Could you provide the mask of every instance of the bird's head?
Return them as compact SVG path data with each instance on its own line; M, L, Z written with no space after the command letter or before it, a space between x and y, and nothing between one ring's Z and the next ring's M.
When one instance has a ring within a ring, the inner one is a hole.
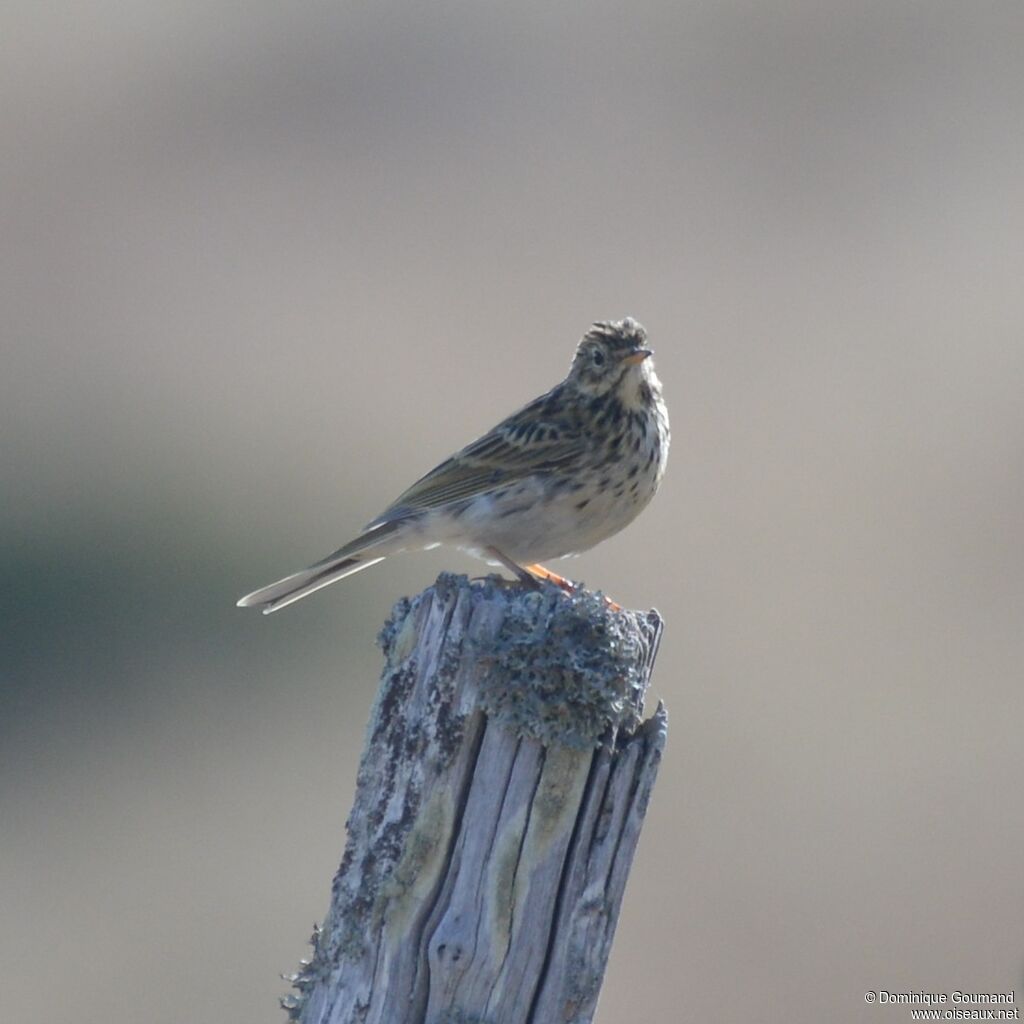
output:
M634 394L650 370L652 350L648 348L646 330L630 316L620 321L601 321L594 324L581 340L576 350L568 379L583 394L594 397L616 390L622 393L624 397Z

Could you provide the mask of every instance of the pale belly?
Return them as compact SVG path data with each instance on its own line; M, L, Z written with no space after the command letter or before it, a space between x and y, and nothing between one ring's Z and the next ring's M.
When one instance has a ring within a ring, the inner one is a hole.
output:
M434 522L429 529L433 541L452 544L489 561L494 559L486 550L492 547L520 565L532 564L585 551L623 529L646 507L657 489L657 479L653 472L638 481L636 494L627 486L617 495L615 483L603 489L592 487L584 489L552 491L549 484L534 479L522 481L505 495L478 498L457 517L445 523Z

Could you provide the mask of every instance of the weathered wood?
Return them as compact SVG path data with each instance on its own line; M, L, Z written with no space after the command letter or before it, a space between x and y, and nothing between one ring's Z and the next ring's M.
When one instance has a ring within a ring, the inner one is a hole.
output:
M282 1001L291 1019L307 1024L583 1024L593 1016L629 869L664 745L667 721L663 707L642 723L643 700L663 626L657 613L610 612L600 595L509 587L493 578L473 583L446 574L417 598L399 601L379 640L387 658L363 753L344 857L334 881L329 915L311 940L315 953L291 979L297 994Z

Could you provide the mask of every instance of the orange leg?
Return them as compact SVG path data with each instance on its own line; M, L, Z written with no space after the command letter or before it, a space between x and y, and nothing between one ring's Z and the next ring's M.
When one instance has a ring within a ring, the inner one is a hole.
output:
M524 583L536 587L539 580L547 580L569 593L574 592L577 588L573 582L539 564L532 564L524 567L511 560L496 548L488 548L488 552L513 573ZM605 595L604 599L609 609L614 612L622 612L622 607Z
M528 572L539 578L547 580L566 591L570 593L576 590L576 584L539 564L533 564L525 567ZM612 612L622 612L622 607L608 597L604 596L605 603Z
M539 578L549 581L567 592L571 592L576 589L575 584L571 581L537 563L525 566L526 571Z

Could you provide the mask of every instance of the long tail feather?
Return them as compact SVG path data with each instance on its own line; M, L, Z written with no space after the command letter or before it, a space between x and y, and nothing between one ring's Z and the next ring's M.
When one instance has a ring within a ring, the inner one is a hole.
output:
M315 564L244 596L236 604L240 607L260 607L264 615L279 610L331 584L377 564L396 550L396 535L399 523L390 520L362 534L351 542Z
M306 569L251 593L237 601L238 607L260 607L264 614L269 614L287 606L327 586L370 567L384 560L385 555L368 559L346 558L330 566Z

